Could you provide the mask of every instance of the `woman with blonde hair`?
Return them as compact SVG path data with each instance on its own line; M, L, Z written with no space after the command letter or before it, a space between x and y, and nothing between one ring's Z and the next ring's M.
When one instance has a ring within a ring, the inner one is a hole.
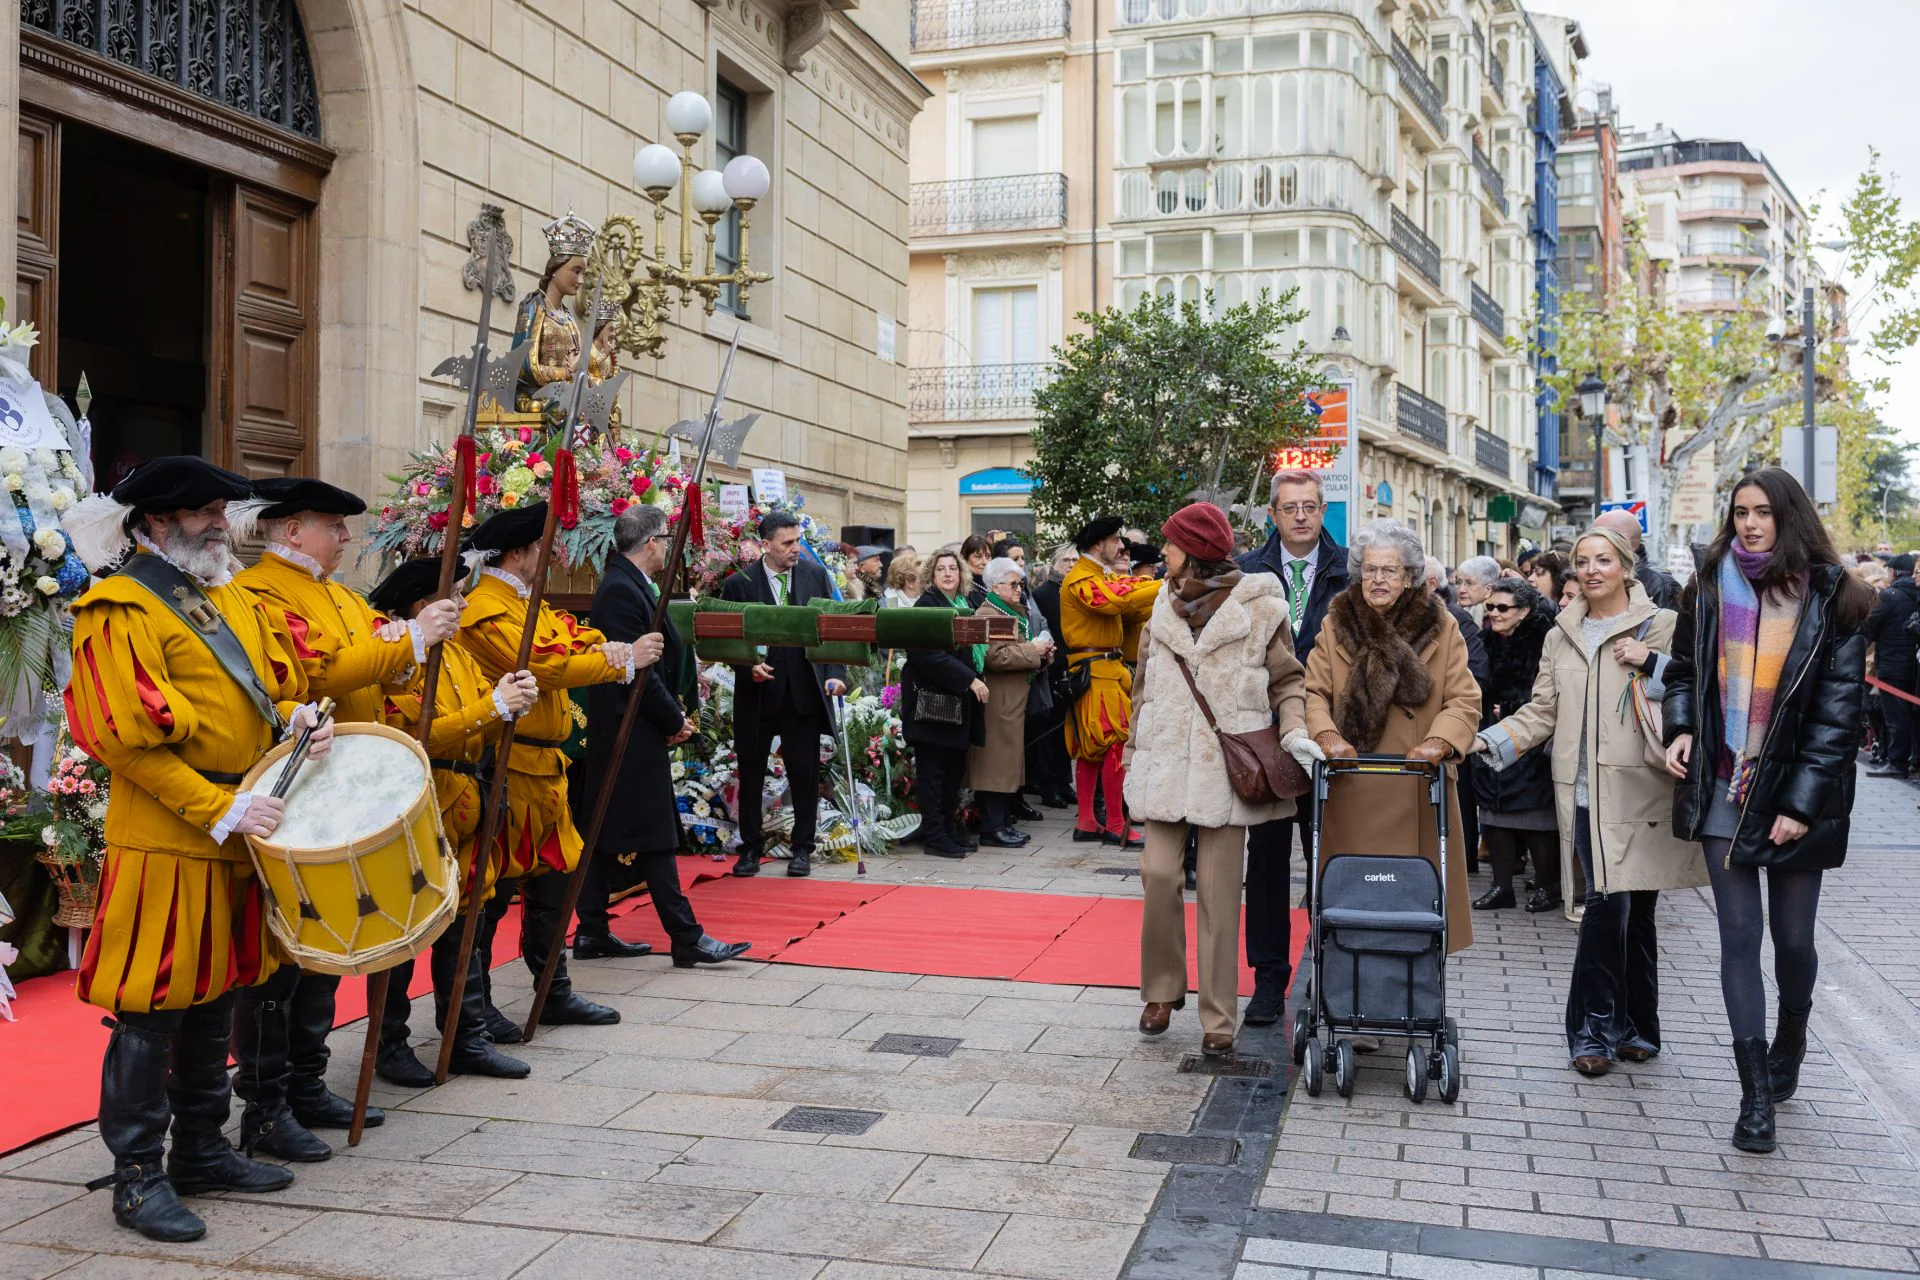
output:
M883 596L883 607L911 607L917 602L924 585L921 579L921 563L919 557L910 550L896 553L889 565L886 577L886 586Z

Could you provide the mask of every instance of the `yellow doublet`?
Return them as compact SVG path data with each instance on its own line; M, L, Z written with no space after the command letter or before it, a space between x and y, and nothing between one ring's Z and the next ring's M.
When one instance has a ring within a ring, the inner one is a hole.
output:
M379 722L383 715L382 682L397 676L415 660L410 636L388 641L377 636L378 621L370 605L352 590L329 579L316 579L308 569L269 552L255 565L238 574L234 581L281 608L312 698L332 697L336 704L334 716L341 723Z
M1130 657L1137 647L1139 631L1149 617L1162 585L1157 579L1114 574L1084 554L1063 580L1061 594L1061 638L1070 664L1095 654L1120 652ZM1075 702L1065 724L1069 753L1081 761L1098 762L1114 747L1125 744L1130 735L1132 674L1125 659L1097 657L1089 665L1091 683L1087 693Z
M97 583L73 605L73 677L64 697L75 742L114 774L105 822L106 847L96 917L79 977L81 997L110 1011L178 1010L216 998L232 987L257 983L278 965L268 950L262 905L243 836L216 842L211 833L231 809L237 785L203 775L238 778L273 744L276 733L194 630L146 588L123 575ZM281 614L242 586L231 583L204 592L238 637L261 683L285 717L306 698L306 682Z
M505 725L492 698L492 686L473 658L457 644L444 645L435 699L435 713L426 748L435 765L433 776L445 834L456 849L463 895L475 903L488 899L499 870L498 857L479 858L476 877L474 854L484 797L478 777L443 765L450 760L476 766L483 757L488 743L500 739ZM404 683L387 687L384 722L416 737L424 685L424 671L416 668L403 673Z
M528 666L541 692L533 707L519 719L509 761L500 878L509 878L552 870L571 871L577 864L584 841L573 823L567 800L566 755L560 747L572 730L571 701L565 690L621 680L624 673L596 650L606 641L598 631L580 626L571 616L542 602ZM485 574L468 595L458 640L491 683L516 667L524 627L526 602L505 580Z

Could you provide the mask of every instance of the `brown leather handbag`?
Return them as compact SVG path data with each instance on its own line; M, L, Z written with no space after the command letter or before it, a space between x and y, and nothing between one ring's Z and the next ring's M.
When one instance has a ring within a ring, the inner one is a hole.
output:
M1231 787L1238 797L1249 804L1268 804L1304 795L1311 785L1308 775L1281 745L1277 727L1270 723L1251 732L1231 733L1221 730L1207 700L1198 688L1188 664L1180 654L1173 653L1198 707L1219 740Z

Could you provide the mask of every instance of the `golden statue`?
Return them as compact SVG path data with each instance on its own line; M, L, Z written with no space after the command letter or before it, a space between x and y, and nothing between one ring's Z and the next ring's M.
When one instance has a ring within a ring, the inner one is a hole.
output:
M583 330L570 302L578 296L596 229L570 212L542 228L550 246L550 255L537 289L530 291L518 306L513 345L531 338L534 343L519 378L516 408L522 413L543 413L550 427L560 427L561 407L536 401L534 396L549 383L572 381L578 366ZM607 324L598 331L588 368L589 385L599 385L618 372L618 354L615 348L615 325ZM618 408L613 411L612 429L618 432Z

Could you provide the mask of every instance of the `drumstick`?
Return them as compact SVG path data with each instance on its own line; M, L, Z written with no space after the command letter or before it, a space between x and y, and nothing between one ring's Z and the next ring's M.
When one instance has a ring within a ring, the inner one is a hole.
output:
M272 797L278 799L284 798L308 755L312 736L319 726L331 717L335 706L334 700L324 696L316 706L316 715L313 722L304 727L296 740L279 777L270 792Z

